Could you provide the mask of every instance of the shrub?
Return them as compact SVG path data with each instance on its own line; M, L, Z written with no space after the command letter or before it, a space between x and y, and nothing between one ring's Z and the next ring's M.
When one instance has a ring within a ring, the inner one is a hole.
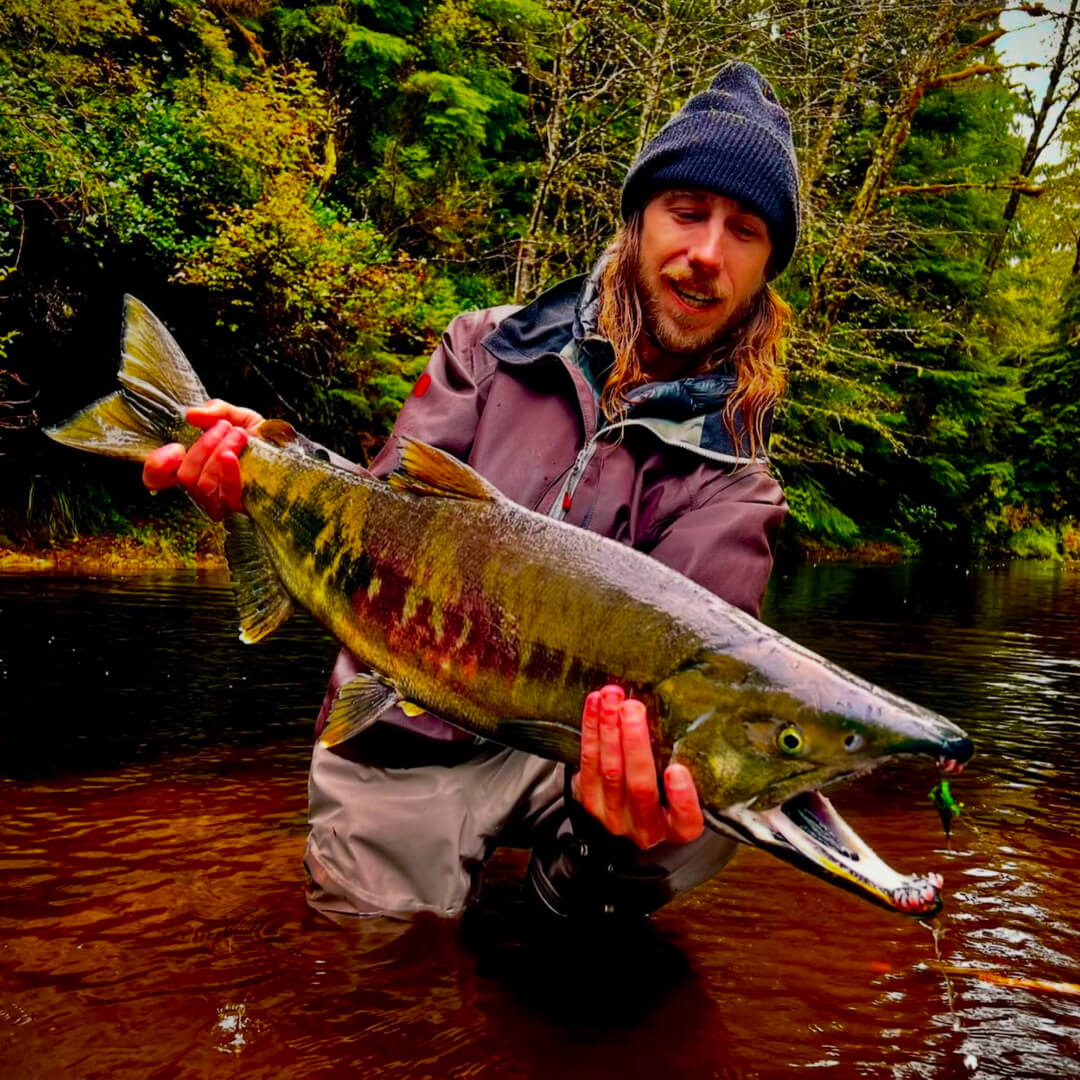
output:
M1065 523L1061 529L1061 545L1065 558L1071 560L1080 560L1080 522L1073 520Z
M1054 533L1042 526L1037 525L1028 527L1013 535L1009 541L1009 549L1012 554L1020 558L1031 559L1054 560L1060 558L1057 539Z

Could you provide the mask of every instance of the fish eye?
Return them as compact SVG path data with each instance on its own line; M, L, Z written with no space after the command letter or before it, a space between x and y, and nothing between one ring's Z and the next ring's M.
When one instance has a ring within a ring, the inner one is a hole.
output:
M850 752L858 751L862 746L864 741L862 735L857 733L851 732L844 739L844 748Z
M784 753L791 754L797 754L804 748L805 740L802 732L795 724L788 724L781 728L776 737L777 744Z

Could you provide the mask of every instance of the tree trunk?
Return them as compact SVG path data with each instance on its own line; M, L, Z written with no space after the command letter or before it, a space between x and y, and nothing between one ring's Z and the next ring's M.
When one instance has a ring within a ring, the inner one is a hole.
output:
M567 106L567 95L572 64L573 32L577 20L571 19L560 31L558 51L554 59L551 86L551 102L547 120L543 128L544 156L541 174L534 195L526 233L520 240L516 262L513 296L515 303L521 303L533 291L539 257L537 237L544 219L544 210L551 184L560 164Z
M1063 27L1059 49L1050 71L1047 88L1037 114L1033 119L1033 128L1019 170L1019 176L1028 179L1045 145L1039 145L1057 90L1058 85L1067 63L1068 46L1074 23L1079 0L1071 0L1070 8ZM999 264L1012 222L1018 209L1021 193L1015 189L1010 195L1003 214L1004 227L995 236L985 262L987 283Z
M663 0L662 9L662 19L658 28L650 60L643 105L633 157L636 158L652 134L659 108L664 79L664 62L667 56L667 42L671 27L671 11L670 0Z
M946 62L955 62L971 51L971 45L953 53L948 50L961 26L972 18L985 16L970 6L944 2L936 11L933 34L924 51L917 57L901 92L893 103L861 187L833 246L823 262L811 290L806 316L808 322L826 333L833 324L849 290L849 277L861 258L870 236L870 228L884 190L910 132L913 117L927 91L977 75L1000 70L999 66L976 64L959 71L941 74Z

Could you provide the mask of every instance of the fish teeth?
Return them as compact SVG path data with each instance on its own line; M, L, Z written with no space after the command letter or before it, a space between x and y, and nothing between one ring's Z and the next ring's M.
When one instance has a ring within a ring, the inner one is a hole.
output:
M920 879L893 891L892 900L901 911L909 913L926 911L934 907L939 898L939 893L944 883L942 876L936 873L931 873Z

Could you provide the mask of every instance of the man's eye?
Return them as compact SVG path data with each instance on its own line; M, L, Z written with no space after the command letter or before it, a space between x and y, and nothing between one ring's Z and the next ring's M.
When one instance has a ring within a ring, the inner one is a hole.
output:
M674 208L671 212L673 217L678 221L682 223L692 223L701 220L703 216L701 212L697 210L689 208Z
M757 239L760 235L760 230L754 225L749 223L737 222L732 226L734 234L741 239L748 240Z

